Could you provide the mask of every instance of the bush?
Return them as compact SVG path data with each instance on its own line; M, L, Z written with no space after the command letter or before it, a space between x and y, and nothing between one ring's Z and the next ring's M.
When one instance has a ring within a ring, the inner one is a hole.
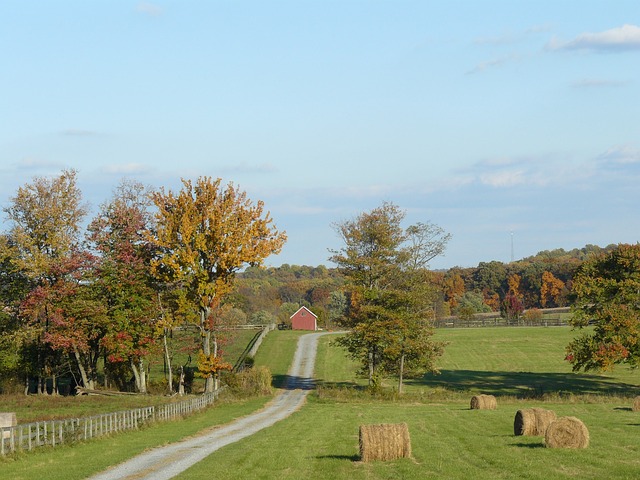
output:
M265 365L253 368L248 368L238 373L230 373L226 375L223 380L227 385L233 394L239 397L249 397L269 395L272 394L272 378L270 370Z

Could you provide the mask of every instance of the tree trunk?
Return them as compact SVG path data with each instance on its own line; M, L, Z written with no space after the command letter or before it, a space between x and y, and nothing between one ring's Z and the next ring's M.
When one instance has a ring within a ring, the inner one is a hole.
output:
M211 353L210 343L211 345L211 333L210 329L206 328L206 318L208 311L207 309L201 309L201 321L200 319L201 325L200 325L202 340L202 346L203 352L208 358ZM214 391L214 379L210 374L205 380L205 393L210 393Z
M146 373L144 367L144 362L142 358L139 361L137 366L132 358L130 361L130 365L134 375L136 392L141 393L146 393Z
M168 329L164 329L163 340L163 344L165 360L165 364L167 369L168 379L168 389L170 393L173 393L172 370L171 358L169 353L169 349L168 345L167 336Z
M404 368L405 354L403 353L400 358L399 374L398 393L400 395L402 395L403 391L403 372Z
M213 335L213 353L215 357L217 357L218 349L218 344L216 335ZM213 391L214 391L218 390L219 386L219 374L220 373L216 372L213 381L214 379L213 386Z
M179 380L178 393L180 396L184 396L185 392L184 384L185 382L185 378L184 367L180 365Z
M370 387L373 385L374 369L374 355L373 350L370 350L368 356L369 354L368 360L369 374L368 383Z
M74 347L74 354L76 361L77 365L79 369L84 387L88 389L94 389L95 387L93 380L89 378L82 362L81 361L80 353L78 351L76 347Z

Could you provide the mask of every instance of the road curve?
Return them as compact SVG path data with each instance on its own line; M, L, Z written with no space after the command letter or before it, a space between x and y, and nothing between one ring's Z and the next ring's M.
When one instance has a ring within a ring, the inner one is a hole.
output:
M115 480L128 479L142 480L146 479L161 480L172 478L206 457L223 446L236 442L289 416L302 406L308 392L314 385L313 374L318 338L329 332L305 334L299 338L293 361L289 371L286 389L261 410L215 429L205 434L172 444L152 449L108 470L91 477L90 480Z

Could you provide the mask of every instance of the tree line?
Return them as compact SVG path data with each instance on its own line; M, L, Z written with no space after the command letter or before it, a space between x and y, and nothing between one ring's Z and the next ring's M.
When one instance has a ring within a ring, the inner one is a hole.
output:
M185 369L172 367L178 347L173 340L175 331L186 332L190 342L185 348L197 358L197 374L205 380L205 391L214 390L222 372L231 368L219 345L231 325L285 323L300 306L307 306L319 317L319 327L348 329L339 341L375 390L386 375L397 375L400 393L404 376L436 371L436 361L446 346L434 340L434 320L451 315L466 317L488 311L498 311L510 320L542 308L572 305L577 328L596 323L595 332L584 334L567 347L567 360L577 368L591 369L638 361L638 246L617 245L548 251L512 263L484 262L475 267L432 271L428 262L444 252L451 235L430 222L404 226L405 212L391 202L332 226L344 242L341 248L327 253L335 268L288 265L264 268L264 259L280 251L286 240L286 233L278 231L262 201L253 202L233 184L223 185L220 179L201 177L194 182L183 179L180 191L153 190L134 181L123 181L83 229L88 210L76 181L76 172L70 169L53 178L37 178L19 189L4 211L11 227L0 235L0 379L23 380L25 392L56 393L59 378L65 376L88 389L101 385L146 392L149 356L162 354L167 372L167 389L183 391Z
M259 265L270 255L279 252L286 239L285 233L278 231L261 201L253 202L233 184L222 185L221 180L202 177L195 182L183 179L181 191L152 190L136 182L123 181L83 231L82 225L88 211L78 187L75 170L68 170L53 178L36 177L32 182L20 188L4 210L11 226L0 238L0 376L24 380L25 392L49 393L57 391L58 378L71 375L78 384L89 389L95 388L100 377L106 384L126 389L132 377L135 390L145 393L147 384L147 362L150 355L163 352L168 373L168 388L173 392L172 333L177 328L193 331L194 349L198 356L197 374L205 379L205 391L212 391L221 371L231 368L219 353L218 340L233 318L225 298L231 291L235 274L246 265Z

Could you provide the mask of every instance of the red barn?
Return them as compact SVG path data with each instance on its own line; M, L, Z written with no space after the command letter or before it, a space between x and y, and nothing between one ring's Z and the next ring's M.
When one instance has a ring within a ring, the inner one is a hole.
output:
M290 317L291 324L293 330L317 330L317 316L306 307L303 306L299 309Z

